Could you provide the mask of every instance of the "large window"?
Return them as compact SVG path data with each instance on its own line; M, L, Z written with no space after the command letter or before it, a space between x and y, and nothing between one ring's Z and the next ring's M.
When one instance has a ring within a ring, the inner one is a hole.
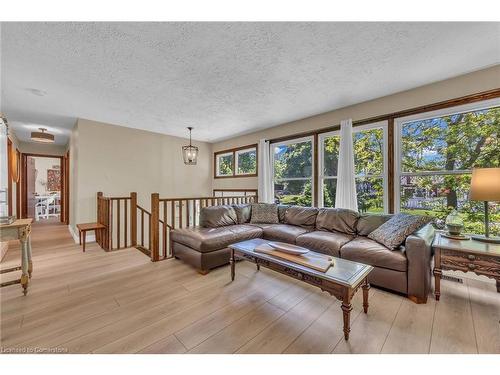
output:
M244 177L257 176L257 145L251 145L234 149L219 151L214 154L214 178L237 177Z
M353 138L356 188L358 200L358 208L360 212L386 212L388 196L387 191L386 138L386 121L353 128ZM320 135L320 205L327 207L334 207L336 191L338 158L340 142L339 131Z
M313 139L310 137L279 143L271 144L273 175L274 196L277 203L307 206L311 206L313 201L312 193L313 189Z
M473 202L468 200L472 167L500 167L500 100L496 100L469 105L398 119L396 123L397 140L396 145L396 209L406 212L431 215L437 218L437 225L443 225L446 217L453 208L461 212L464 219L466 231L474 233L484 233L483 217L483 206L481 202ZM493 234L500 235L500 206L492 201L491 230Z

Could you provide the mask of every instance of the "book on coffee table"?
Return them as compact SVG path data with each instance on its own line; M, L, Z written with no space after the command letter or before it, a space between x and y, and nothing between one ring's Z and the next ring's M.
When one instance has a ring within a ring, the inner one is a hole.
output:
M292 254L280 251L267 243L263 243L255 247L255 252L267 254L273 256L314 269L321 272L326 272L333 264L333 257L325 255L312 252L308 252L303 254L297 255Z

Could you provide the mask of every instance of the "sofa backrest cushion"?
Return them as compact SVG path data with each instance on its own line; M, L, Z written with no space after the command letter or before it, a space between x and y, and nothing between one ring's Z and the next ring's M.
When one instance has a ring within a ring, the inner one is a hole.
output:
M318 209L313 207L290 206L285 212L285 223L288 224L298 226L309 229L311 229L315 227L316 218L318 213Z
M319 230L334 231L347 234L354 235L356 232L356 224L359 218L359 214L353 210L336 208L323 208L319 210L316 221L316 228Z
M251 218L250 223L261 224L279 224L278 210L278 206L276 204L260 203L255 203L251 205Z
M238 224L242 224L249 223L251 218L251 204L234 204L233 207L236 213L237 217Z
M412 215L404 213L399 213L394 215L391 219L386 222L369 234L368 238L372 239L392 250L397 249L400 245L404 243L407 237L433 220L430 216Z
M233 206L229 205L219 205L217 206L205 207L201 209L200 214L200 226L210 228L214 228L231 225L234 225L238 223L238 218L235 210Z
M391 218L394 215L386 214L362 214L359 218L356 226L357 230L357 234L361 236L367 236L376 229Z

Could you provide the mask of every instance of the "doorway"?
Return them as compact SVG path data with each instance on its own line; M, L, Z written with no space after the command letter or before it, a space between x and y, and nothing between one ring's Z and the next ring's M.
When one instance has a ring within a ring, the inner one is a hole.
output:
M65 202L66 169L64 163L64 157L60 156L32 154L22 154L23 177L22 212L23 218L33 218L35 222L46 223L56 223L65 222Z

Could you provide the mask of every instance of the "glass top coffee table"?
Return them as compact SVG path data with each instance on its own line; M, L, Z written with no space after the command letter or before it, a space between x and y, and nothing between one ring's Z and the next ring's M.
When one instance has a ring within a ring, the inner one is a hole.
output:
M302 281L319 288L342 301L341 307L343 312L344 328L344 337L348 341L350 329L350 313L352 309L351 301L353 296L360 287L363 289L363 304L364 312L367 313L368 309L368 293L370 288L367 278L368 274L373 270L372 266L339 258L334 258L334 265L329 268L326 272L321 272L299 264L267 254L254 251L256 247L269 241L261 239L253 239L230 245L231 253L230 263L231 265L231 279L234 280L235 276L235 258L241 258L256 264L258 269L262 266Z

